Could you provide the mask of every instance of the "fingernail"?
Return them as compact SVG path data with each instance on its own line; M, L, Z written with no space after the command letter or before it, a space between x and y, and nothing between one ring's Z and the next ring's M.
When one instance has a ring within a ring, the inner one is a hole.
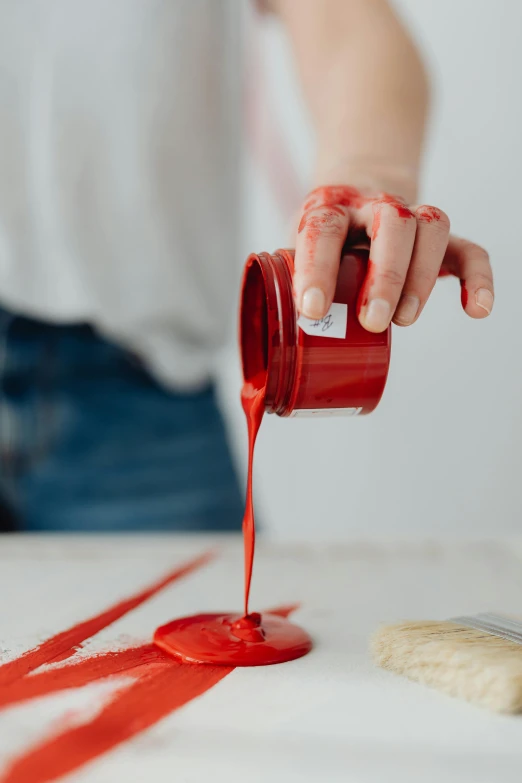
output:
M493 294L487 289L482 288L477 291L476 296L476 305L485 310L489 315L492 311L494 299Z
M302 299L302 304L301 311L304 316L310 318L320 318L325 315L326 303L326 298L324 292L319 288L315 287L311 287L304 292Z
M370 301L363 316L363 325L368 331L375 332L382 332L388 327L391 316L391 308L389 303L385 299L377 298Z
M420 304L419 298L411 295L406 295L401 298L394 316L394 321L401 325L408 325L412 324L416 317Z

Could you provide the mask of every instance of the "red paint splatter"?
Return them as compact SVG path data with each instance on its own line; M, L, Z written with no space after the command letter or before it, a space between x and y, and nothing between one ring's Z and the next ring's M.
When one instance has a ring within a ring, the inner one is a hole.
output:
M459 238L452 236L450 236L447 248L444 257L440 272L439 273L439 277L455 276L460 278L460 271L462 260L462 248L467 246L467 242Z
M356 188L347 186L323 186L316 189L310 193L304 206L304 211L325 207L340 207L338 206L350 207L359 209L370 200L365 196Z
M386 193L368 195L353 187L345 186L325 186L316 189L309 195L304 207L304 212L322 208L335 208L343 207L359 209L369 204L389 204L395 208L400 217L408 218L415 217L407 206L405 200L398 196Z
M394 208L401 219L409 220L415 217L402 198L385 193L368 196L355 188L347 186L324 186L312 191L305 203L302 217L298 229L298 233L302 233L306 228L308 257L313 260L315 254L317 243L326 228L332 225L338 216L346 214L343 208L359 209L372 204L374 213L372 231L374 240L377 235L381 218L379 206L385 204Z
M442 217L441 211L435 207L429 206L418 207L416 211L416 216L424 222L431 223L440 221Z
M468 291L466 287L466 284L464 280L460 280L461 292L461 301L463 309L467 309L466 308L468 301Z
M329 208L318 214L310 214L310 211L304 213L299 225L298 233L302 233L306 228L306 242L309 258L312 259L315 254L317 243L321 236L333 227L340 232L341 226L338 220L339 215L344 215L342 209Z
M67 630L52 637L37 647L25 653L18 658L0 666L0 687L8 684L47 663L64 660L74 654L83 641L91 637L149 599L157 593L169 585L209 562L212 556L211 552L201 556L174 570L162 579L105 611Z
M0 709L9 706L53 693L83 686L101 679L129 673L134 669L141 667L146 667L166 660L166 655L153 644L148 644L120 651L97 654L74 663L34 673L30 676L24 677L0 689Z
M304 213L299 224L298 233L301 233L306 228L309 234L317 230L321 231L326 228L333 226L338 226L337 216L341 215L344 216L343 210L336 210L332 208L328 208L327 210L317 215L310 215L310 211Z
M406 220L413 218L414 216L410 209L406 205L405 201L399 197L386 194L382 194L377 198L371 200L374 205L387 204L393 207L396 211L398 216Z

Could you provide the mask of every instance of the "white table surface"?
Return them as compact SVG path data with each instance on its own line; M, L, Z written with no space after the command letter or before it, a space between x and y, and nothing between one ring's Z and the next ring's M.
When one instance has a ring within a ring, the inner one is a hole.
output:
M85 783L143 782L156 772L177 783L211 781L215 783L280 783L401 783L521 781L522 777L522 718L496 716L375 668L368 655L368 637L380 622L411 618L441 618L491 609L520 613L522 602L522 541L428 543L358 542L327 546L259 543L254 577L252 610L301 602L293 618L311 632L317 645L309 656L288 665L235 670L202 696L169 715L157 725L66 778ZM216 539L163 537L135 538L13 537L0 539L0 662L5 662L52 635L100 611L150 583L175 566L215 544ZM240 609L242 590L242 550L239 538L219 538L217 557L208 565L172 585L100 633L85 645L84 655L148 641L156 627L174 617L202 610ZM92 685L8 708L0 712L0 772L10 760L44 738L72 710L95 711L114 684Z

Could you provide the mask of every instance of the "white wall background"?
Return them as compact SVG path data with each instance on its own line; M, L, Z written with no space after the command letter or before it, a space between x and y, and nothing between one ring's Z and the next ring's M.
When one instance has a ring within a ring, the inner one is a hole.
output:
M256 490L260 517L268 533L282 538L299 537L333 538L356 534L481 534L522 531L522 332L520 296L522 288L521 209L522 157L522 101L520 92L522 3L515 0L402 0L395 3L422 43L431 66L436 99L422 195L424 201L438 205L451 216L454 231L484 245L490 251L496 275L496 308L490 320L472 323L460 310L458 281L442 280L418 325L406 330L395 329L389 385L377 413L360 419L286 420L267 416L258 440ZM311 134L298 96L284 37L271 25L263 36L274 99L288 131L293 155L304 175L312 154ZM249 250L271 250L288 241L285 227L258 171L249 170L250 206L244 240L245 255ZM240 465L244 465L245 427L237 399L240 379L235 350L229 352L223 379L224 397Z

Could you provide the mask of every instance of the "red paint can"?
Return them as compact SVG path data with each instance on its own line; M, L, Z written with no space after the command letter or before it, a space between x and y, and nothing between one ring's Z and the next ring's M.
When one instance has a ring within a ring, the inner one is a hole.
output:
M241 289L240 314L240 347L244 380L250 381L261 376L266 378L266 411L283 416L307 415L368 414L376 408L384 391L389 367L391 342L391 328L380 334L373 334L363 329L357 318L357 300L366 272L368 260L368 250L356 249L343 252L333 305L326 317L319 322L299 317L294 301L292 285L294 251L288 250L250 255L246 262Z

